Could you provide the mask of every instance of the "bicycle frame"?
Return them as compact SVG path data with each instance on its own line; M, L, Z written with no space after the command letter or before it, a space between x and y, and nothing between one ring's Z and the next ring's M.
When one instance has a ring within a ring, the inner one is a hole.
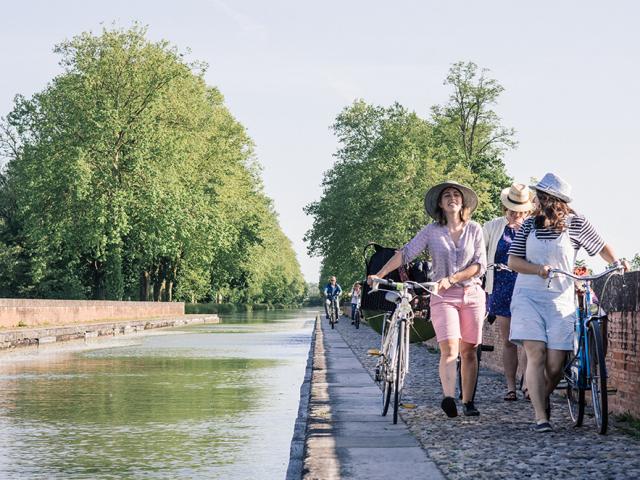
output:
M404 331L407 332L412 325L413 321L413 312L410 303L412 297L405 285L402 292L388 291L398 296L399 303L397 303L396 308L390 317L383 322L382 339L382 356L381 361L385 361L385 358L391 357L391 363L385 370L387 377L387 381L395 381L395 374L398 360L395 355L390 354L394 347L395 341L398 337L398 333L401 323L404 324ZM409 360L408 356L409 340L409 335L406 334L403 339L406 353L405 364L401 367L405 375L409 370Z
M606 433L608 423L607 378L607 372L605 354L605 344L602 333L602 320L607 315L601 315L600 306L596 315L592 311L592 304L591 281L606 276L621 270L621 267L613 267L598 275L582 276L556 269L551 269L548 276L550 285L553 274L561 274L581 282L584 293L578 296L578 301L575 312L574 331L574 349L573 356L566 362L564 376L567 382L567 398L572 418L576 426L581 426L584 418L585 399L584 392L588 390L591 394L595 420L601 434Z
M588 381L591 377L591 367L589 359L589 346L586 340L586 334L589 324L595 317L591 313L591 281L585 280L582 284L584 291L582 305L579 299L576 307L574 327L575 331L574 350L573 358L568 363L567 368L577 368L576 377L578 381L577 387L589 391L591 387Z

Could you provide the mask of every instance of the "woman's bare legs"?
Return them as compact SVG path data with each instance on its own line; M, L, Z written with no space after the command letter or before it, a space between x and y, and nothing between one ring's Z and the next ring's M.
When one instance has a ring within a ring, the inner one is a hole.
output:
M447 339L439 342L440 352L439 373L444 395L446 397L455 397L456 379L457 374L456 369L456 364L460 346L460 341L457 339Z

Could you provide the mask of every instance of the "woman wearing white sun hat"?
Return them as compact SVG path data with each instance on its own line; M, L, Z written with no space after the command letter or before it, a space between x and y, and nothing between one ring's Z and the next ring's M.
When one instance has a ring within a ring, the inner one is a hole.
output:
M557 385L562 375L562 369L567 351L573 350L574 320L574 282L565 276L554 278L549 285L548 276L550 269L557 268L572 272L578 250L583 247L591 256L599 253L606 262L623 265L626 271L629 265L626 261L619 261L611 248L602 238L584 216L577 213L568 205L571 201L571 186L555 174L548 173L533 188L536 193L534 215L524 222L516 236L509 251L509 267L518 272L511 305L512 314L510 340L523 343L527 358L526 380L535 413L534 432L550 432L552 428L549 422L550 410L549 396Z
M501 191L501 200L504 215L484 224L483 231L487 252L487 264L507 264L509 249L518 231L533 209L532 199L533 193L526 185L515 183ZM510 305L517 273L503 270L493 270L489 269L486 275L485 289L489 296L487 307L488 314L495 316L499 326L503 344L503 353L502 357L507 389L507 394L503 397L505 401L517 401L516 386L516 374L518 366L518 354L517 345L509 341L511 317ZM523 371L527 368L525 360ZM523 384L523 391L526 392L526 388Z

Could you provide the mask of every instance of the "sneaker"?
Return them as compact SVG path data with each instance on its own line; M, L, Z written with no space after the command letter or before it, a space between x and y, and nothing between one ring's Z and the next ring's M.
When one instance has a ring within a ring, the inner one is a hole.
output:
M441 407L448 417L451 418L456 417L458 414L456 403L454 398L448 396L444 397L441 403Z
M553 432L553 428L549 422L544 422L542 423L538 423L533 426L532 429L534 432L539 433Z
M351 321L351 325L355 325L355 321Z
M473 401L467 403L463 403L463 412L465 416L478 416L481 414L475 406Z

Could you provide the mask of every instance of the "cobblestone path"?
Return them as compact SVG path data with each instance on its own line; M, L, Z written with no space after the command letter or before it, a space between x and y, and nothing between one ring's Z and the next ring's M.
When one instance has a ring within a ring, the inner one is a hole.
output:
M588 406L584 425L578 429L572 425L565 398L557 394L553 394L551 420L556 432L543 434L531 432L533 409L531 403L520 399L514 402L506 402L502 399L505 390L502 376L487 369L481 369L475 404L482 414L478 417L465 417L461 415L452 419L447 418L440 408L442 396L437 367L439 356L420 344L412 344L410 351L410 370L404 392L404 402L416 404L416 409L403 409L401 416L415 436L447 478L453 479L482 478L530 478L537 479L558 478L583 479L587 478L624 479L640 479L640 441L613 425L606 436L598 434ZM342 336L369 373L373 374L376 358L366 355L369 348L379 348L380 336L364 323L357 331L344 316L337 326Z

